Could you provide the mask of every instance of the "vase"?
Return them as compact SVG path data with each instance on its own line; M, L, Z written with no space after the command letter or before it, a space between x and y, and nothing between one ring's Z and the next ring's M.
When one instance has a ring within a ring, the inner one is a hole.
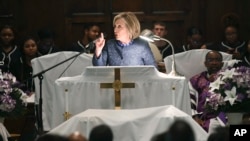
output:
M6 128L5 129L4 123L4 119L6 118L0 117L0 134L2 135L3 141L8 141L8 137L10 137L10 135Z
M243 113L226 113L228 124L229 125L237 125L242 124L242 121Z

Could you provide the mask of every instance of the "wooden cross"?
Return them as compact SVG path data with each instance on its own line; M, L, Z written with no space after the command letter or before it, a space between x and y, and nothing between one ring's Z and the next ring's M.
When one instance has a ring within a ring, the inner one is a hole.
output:
M115 78L114 76L114 82L112 83L102 83L100 84L100 88L112 88L114 89L115 99L115 109L120 109L121 107L121 88L135 88L135 83L122 83L120 79L120 68L115 68L114 71Z

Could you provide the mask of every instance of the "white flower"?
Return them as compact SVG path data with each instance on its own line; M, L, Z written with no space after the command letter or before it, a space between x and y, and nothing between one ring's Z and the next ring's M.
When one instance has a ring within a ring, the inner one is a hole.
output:
M232 79L233 77L233 75L237 75L239 74L235 72L235 68L231 68L233 69L228 70L230 69L226 69L225 71L219 73L222 74L222 80L228 79Z
M233 59L225 62L227 63L227 66L229 66L233 67L235 65L233 64L238 64L238 63L243 61L240 60Z
M223 105L224 104L223 97L218 93L213 93L215 94L211 94L209 98L206 98L206 104L207 104L213 108L211 109L218 110L219 105Z
M250 98L250 90L248 90L246 91L247 97L248 98Z
M219 77L213 82L211 82L209 86L210 88L209 92L213 93L213 91L217 89L218 90L219 89L221 84L224 84L224 82L220 80L222 79Z
M17 82L16 81L16 77L13 77L12 80L13 83Z
M27 98L28 100L28 95L25 93L20 89L19 90L22 94L20 98L23 102L25 105L26 107L28 103Z
M230 104L233 105L235 100L237 99L236 92L236 87L235 86L230 90L232 91L228 90L225 90L226 97L224 99L225 101L229 101Z

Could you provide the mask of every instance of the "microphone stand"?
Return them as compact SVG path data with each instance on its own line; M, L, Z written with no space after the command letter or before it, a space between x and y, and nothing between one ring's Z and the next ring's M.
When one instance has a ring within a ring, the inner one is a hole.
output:
M148 29L144 29L141 33L140 37L145 40L152 42L161 40L166 42L170 45L172 52L172 69L170 73L167 74L170 76L181 76L177 73L176 69L175 60L175 53L174 48L171 42L168 40L164 38L162 38L156 35L154 35L152 31Z
M40 88L39 93L40 93L39 102L38 106L35 107L37 112L37 117L38 127L38 131L41 135L44 131L42 119L42 107L43 103L42 94L42 86L43 74L52 69L72 59L77 57L85 52L85 50L84 50L75 55L65 60L64 60L53 66L41 71L41 72L35 74L30 78L32 79L36 77L40 78L39 79L39 84Z
M44 131L42 120L42 106L43 102L42 95L42 86L43 74L52 69L72 59L76 58L85 52L85 49L82 50L82 51L75 55L67 59L62 61L55 65L42 71L38 73L33 75L31 78L32 79L36 77L40 78L39 79L40 95L39 99L39 103L38 105L40 106L36 106L37 113L38 117L37 118L38 124L39 128L38 126L38 131L39 133L43 133ZM98 38L91 42L87 45L85 46L91 45L89 44L94 43L101 37L98 37ZM104 32L103 35L104 39L106 36L106 35Z
M168 75L173 76L181 76L177 73L176 68L175 57L175 53L174 48L171 42L168 40L164 38L160 38L160 40L162 40L166 42L170 45L172 52L172 60L173 58L172 63L172 68L170 73L168 73Z

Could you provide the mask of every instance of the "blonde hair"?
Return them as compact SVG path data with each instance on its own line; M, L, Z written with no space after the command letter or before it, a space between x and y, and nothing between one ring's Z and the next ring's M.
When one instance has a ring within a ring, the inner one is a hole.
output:
M131 39L135 39L135 38L139 37L140 33L140 23L138 19L134 13L130 12L122 12L120 13L114 17L113 22L113 26L114 26L116 21L119 19L124 19L125 23L126 26L129 32L129 36Z

